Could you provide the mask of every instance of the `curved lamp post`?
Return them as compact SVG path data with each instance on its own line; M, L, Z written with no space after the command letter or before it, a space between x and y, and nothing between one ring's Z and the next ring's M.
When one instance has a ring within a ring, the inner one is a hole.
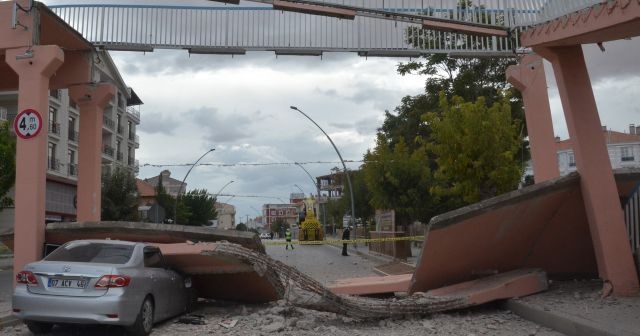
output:
M335 150L343 166L344 170L346 176L350 191L351 205L351 224L354 228L354 240L356 237L357 228L355 226L355 209L353 191L351 180L347 169L344 161L338 149L332 140L326 132L311 118L301 110L294 106L290 106L291 109L299 112L308 119L320 129L330 142Z
M177 194L174 209L174 224L177 224L177 213L178 201L186 180L189 174L201 159L209 153L215 151L215 148L211 148L213 149L210 149L206 152L194 163L191 166L181 183Z
M223 190L224 189L229 185L230 185L230 184L235 182L236 181L232 180L228 182L227 182L224 186L220 188L220 190L214 194L214 197L216 198L216 202L218 197L218 196Z

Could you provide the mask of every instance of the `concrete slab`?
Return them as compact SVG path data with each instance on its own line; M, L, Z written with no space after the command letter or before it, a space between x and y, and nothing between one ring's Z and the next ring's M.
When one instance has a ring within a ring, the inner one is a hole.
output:
M539 269L520 269L454 285L428 291L426 295L437 297L445 297L449 296L462 297L466 298L469 306L478 305L502 299L526 296L545 291L548 287L546 273Z
M338 294L361 295L381 294L399 292L406 292L408 289L412 274L404 274L402 275L394 275L374 277L366 277L342 279L337 280L327 286L333 293Z
M422 292L490 275L522 268L539 268L545 270L550 277L559 278L578 277L594 277L598 272L593 246L580 189L580 176L575 173L564 177L547 181L486 200L433 218L427 228L422 249L411 284L410 292ZM615 175L620 197L624 199L640 179L640 170L616 170Z

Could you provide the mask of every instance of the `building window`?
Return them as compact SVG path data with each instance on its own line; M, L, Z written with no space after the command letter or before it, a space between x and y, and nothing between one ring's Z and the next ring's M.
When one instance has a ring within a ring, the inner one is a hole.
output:
M122 117L122 115L121 114L117 114L116 127L117 133L122 134L123 134Z
M620 147L621 153L621 161L625 162L626 161L634 161L634 157L633 153L632 148L628 147Z
M77 160L75 158L76 154L74 150L69 149L68 152L68 164L69 162L68 171L68 175L73 176L77 176L77 168L75 160Z
M75 130L76 128L76 118L71 116L69 116L68 119L68 139L72 141L78 141L78 134Z
M53 170L57 172L59 165L56 155L56 147L57 147L55 143L49 142L48 145L48 166L49 170Z
M57 121L57 111L54 107L49 107L49 132L54 134L58 134L60 133L60 129L59 125Z
M570 167L575 167L576 165L574 153L568 153L568 162Z

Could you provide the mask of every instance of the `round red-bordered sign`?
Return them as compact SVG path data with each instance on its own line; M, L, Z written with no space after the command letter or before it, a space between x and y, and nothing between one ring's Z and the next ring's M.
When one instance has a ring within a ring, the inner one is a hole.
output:
M39 113L35 110L31 109L25 109L17 115L14 121L14 131L20 138L25 139L29 139L33 138L39 134L42 128L42 118Z

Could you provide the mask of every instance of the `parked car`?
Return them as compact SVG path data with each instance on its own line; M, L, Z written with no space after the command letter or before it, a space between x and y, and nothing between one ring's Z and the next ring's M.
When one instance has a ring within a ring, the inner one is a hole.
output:
M127 332L132 335L149 335L154 323L169 318L187 311L195 298L191 279L167 267L159 248L150 244L110 240L79 240L66 243L40 261L27 264L16 276L16 286L13 296L13 315L24 321L32 333L37 334L49 332L55 324L99 324L124 326Z
M260 233L259 237L262 239L271 239L271 235L268 233Z

